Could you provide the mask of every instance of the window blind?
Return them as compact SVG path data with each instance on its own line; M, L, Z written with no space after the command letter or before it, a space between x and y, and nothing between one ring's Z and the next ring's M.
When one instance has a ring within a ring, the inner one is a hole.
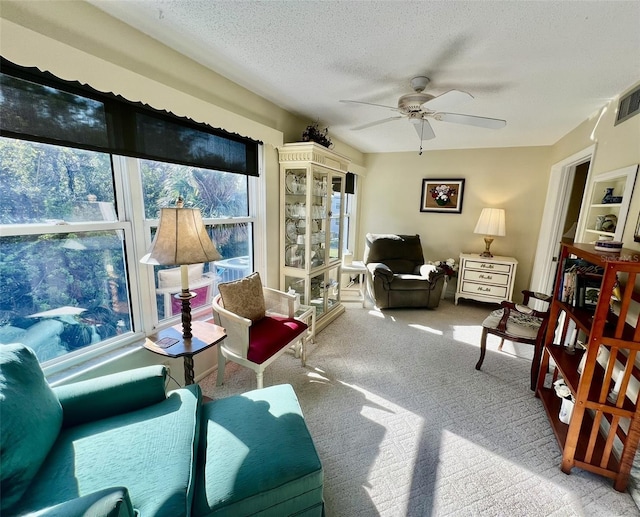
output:
M88 86L58 78L52 74L35 69L22 67L2 58L0 72L0 135L8 137L92 150L248 175L258 176L258 146L261 142L216 128L111 94L100 92Z

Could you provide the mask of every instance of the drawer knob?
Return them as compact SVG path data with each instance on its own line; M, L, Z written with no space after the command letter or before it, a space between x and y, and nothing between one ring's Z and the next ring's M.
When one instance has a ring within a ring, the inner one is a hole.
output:
M492 275L487 275L481 274L480 273L479 278L484 279L491 280L493 278Z
M488 264L484 263L479 267L489 269L493 269L494 267L494 265L492 264Z

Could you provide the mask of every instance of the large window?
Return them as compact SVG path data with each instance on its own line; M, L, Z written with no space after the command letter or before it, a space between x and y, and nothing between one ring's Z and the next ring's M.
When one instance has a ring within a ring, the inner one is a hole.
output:
M114 185L110 156L106 154L9 139L0 138L0 195L3 199L0 210L0 343L23 342L33 348L40 361L47 361L131 331L131 313L125 260L126 248L124 236L130 229L128 223L119 221L115 201Z
M122 172L127 181L116 182L111 156L107 154L5 138L0 138L0 223L0 343L23 342L33 348L41 362L68 357L72 358L101 345L117 346L124 338L142 330L142 320L152 321L151 326L179 319L180 305L173 295L181 290L179 268L154 267L153 293L140 294L138 298L156 300L154 309L144 303L137 319L130 295L131 287L146 284L130 281L129 272L146 274L147 268L138 266L136 249L147 249L157 226L160 208L172 205L179 194L185 199L185 206L200 208L209 234L223 258L213 263L190 266L190 286L197 295L192 301L194 317L210 312L210 300L217 292L217 283L245 276L253 270L253 229L256 219L249 211L249 176L145 160L132 160L137 167ZM142 244L134 245L131 222L137 209L149 233ZM115 199L127 199L133 213L120 211ZM137 173L143 199L132 199ZM121 183L123 192L115 192Z
M253 229L259 208L248 204L258 186L259 142L109 94L1 59L0 86L0 323L0 344L20 341L32 347L41 362L57 365L141 339L143 334L179 319L179 306L173 296L181 274L177 268L153 269L139 264L156 229L161 208L171 206L180 195L188 208L199 208L212 238L224 258L214 263L189 265L190 287L199 294L194 301L194 317L204 312L220 281L243 276L253 269Z
M203 314L220 281L241 277L254 269L254 228L258 216L249 199L262 199L262 184L258 182L259 142L109 94L1 59L0 86L0 313L0 344L21 341L33 348L41 362L53 361L57 364L141 339L143 333L179 320L179 306L173 296L180 277L179 268L151 268L138 263L152 241L161 208L173 205L180 195L188 208L200 208L211 237L224 258L214 263L189 265L190 287L199 294L194 301L194 317Z

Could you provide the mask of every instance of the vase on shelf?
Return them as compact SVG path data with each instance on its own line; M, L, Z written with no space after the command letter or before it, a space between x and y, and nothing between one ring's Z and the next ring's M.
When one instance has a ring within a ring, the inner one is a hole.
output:
M607 204L612 203L613 194L614 188L605 188L605 194L603 198L602 197L602 202L603 204Z

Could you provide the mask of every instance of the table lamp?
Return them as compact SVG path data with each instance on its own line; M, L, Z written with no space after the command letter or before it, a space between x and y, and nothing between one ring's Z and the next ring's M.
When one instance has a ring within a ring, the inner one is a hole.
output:
M191 307L190 300L197 295L189 290L189 274L188 265L214 261L222 258L216 249L208 235L199 209L184 208L182 198L178 198L175 208L165 208L161 209L159 225L148 254L143 257L139 262L152 265L179 265L181 270L181 292L174 297L181 301L181 307L183 334L183 338L188 339L192 337L191 328Z
M498 236L502 237L506 235L505 226L505 213L504 209L492 208L484 208L481 213L473 233L485 235L484 239L486 247L484 252L479 255L482 257L493 257L490 251L490 246L493 241L493 237Z

